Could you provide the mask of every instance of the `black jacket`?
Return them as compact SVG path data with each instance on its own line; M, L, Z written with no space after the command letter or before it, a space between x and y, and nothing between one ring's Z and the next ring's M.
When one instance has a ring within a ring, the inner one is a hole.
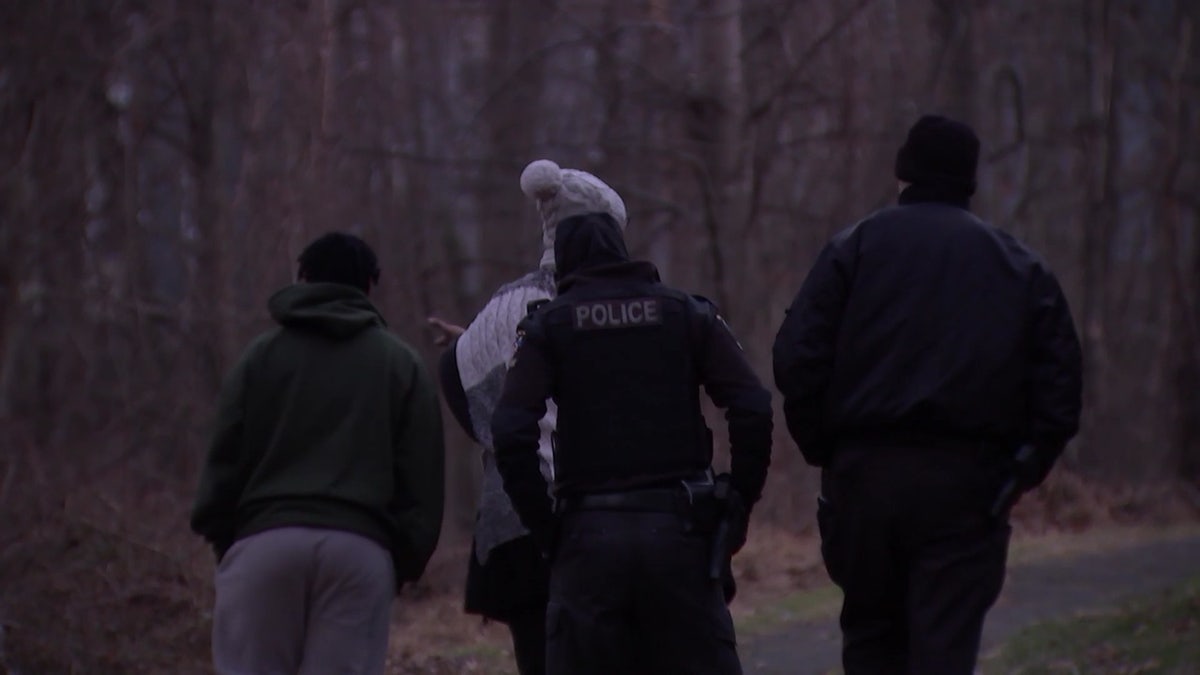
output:
M991 442L1009 449L1030 442L1052 460L1078 429L1081 404L1081 351L1067 303L1053 274L1036 254L1008 234L986 224L959 205L951 205L910 186L897 205L880 211L835 236L824 248L787 313L774 344L774 375L783 397L788 428L809 463L823 466L838 442L870 439L884 442L927 441Z
M568 412L555 395L561 387L555 346L540 327L540 318L578 297L594 297L594 291L605 286L622 287L632 283L657 287L670 294L677 293L662 286L654 266L643 262L630 262L616 224L601 213L565 219L557 228L555 251L559 282L559 297L522 323L520 342L492 422L493 439L505 487L525 525L544 543L551 528L552 508L546 484L539 470L537 453L538 422L544 414L546 398L557 399L560 423ZM678 345L680 349L695 349L696 372L687 373L696 390L702 385L716 406L725 409L729 428L732 483L749 505L759 498L769 462L772 427L770 397L748 365L737 342L715 312L698 311L695 328L701 339ZM597 377L596 387L612 389L603 408L607 412L602 424L649 428L642 416L652 403L640 399L646 396L645 388L639 388L635 375L613 371L610 377Z

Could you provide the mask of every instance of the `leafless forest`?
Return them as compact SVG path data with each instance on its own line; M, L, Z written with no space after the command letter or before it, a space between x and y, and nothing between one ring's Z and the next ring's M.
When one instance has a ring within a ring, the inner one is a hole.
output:
M495 287L536 265L540 245L537 214L517 188L521 167L541 156L598 174L622 194L630 210L630 249L659 265L666 280L717 300L764 379L769 379L769 346L785 307L827 236L894 198L893 158L905 130L922 112L941 112L972 122L985 142L975 211L1041 250L1064 282L1086 350L1086 418L1063 464L1083 481L1106 486L1197 484L1200 466L1200 2L1181 0L7 0L0 7L0 590L36 577L41 595L0 594L0 618L10 626L37 624L20 609L74 598L71 559L115 570L131 549L148 550L182 578L211 564L198 545L188 549L185 514L220 378L247 339L268 326L265 298L291 279L299 248L326 230L351 230L375 245L384 271L377 301L395 331L434 360L424 316L467 322ZM776 459L762 517L798 530L808 526L812 478L779 425ZM478 458L450 422L448 531L461 532L472 516ZM162 574L154 596L113 570L103 581L120 602L192 607ZM77 663L106 633L77 629L68 617L68 652Z

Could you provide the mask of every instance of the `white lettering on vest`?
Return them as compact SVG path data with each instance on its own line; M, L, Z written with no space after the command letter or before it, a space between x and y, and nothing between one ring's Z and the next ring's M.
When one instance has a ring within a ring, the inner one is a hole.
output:
M659 311L660 307L659 302L647 301L645 305L645 321L648 323L654 323L656 324L662 322Z
M639 298L604 300L581 303L574 306L574 327L578 330L591 330L609 328L638 327L662 324L661 299L652 298Z
M630 320L635 323L642 323L646 317L644 309L645 305L645 300L628 306L628 311Z

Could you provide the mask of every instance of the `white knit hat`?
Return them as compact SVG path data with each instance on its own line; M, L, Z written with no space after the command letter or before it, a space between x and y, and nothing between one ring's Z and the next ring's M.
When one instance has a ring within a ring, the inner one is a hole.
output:
M522 191L536 202L542 219L544 251L542 261L542 266L553 265L554 230L557 223L568 217L587 213L602 212L612 216L623 232L627 221L625 205L621 198L612 188L590 173L573 169L563 169L551 160L540 159L532 162L523 170L519 181Z

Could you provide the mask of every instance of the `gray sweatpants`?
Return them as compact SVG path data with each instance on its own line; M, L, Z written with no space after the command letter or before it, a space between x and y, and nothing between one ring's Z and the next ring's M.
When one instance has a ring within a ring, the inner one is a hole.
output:
M359 535L334 530L290 527L270 530L238 540L225 555L216 572L212 643L214 666L219 675L382 675L385 666L391 605L395 588L390 553L379 544Z

